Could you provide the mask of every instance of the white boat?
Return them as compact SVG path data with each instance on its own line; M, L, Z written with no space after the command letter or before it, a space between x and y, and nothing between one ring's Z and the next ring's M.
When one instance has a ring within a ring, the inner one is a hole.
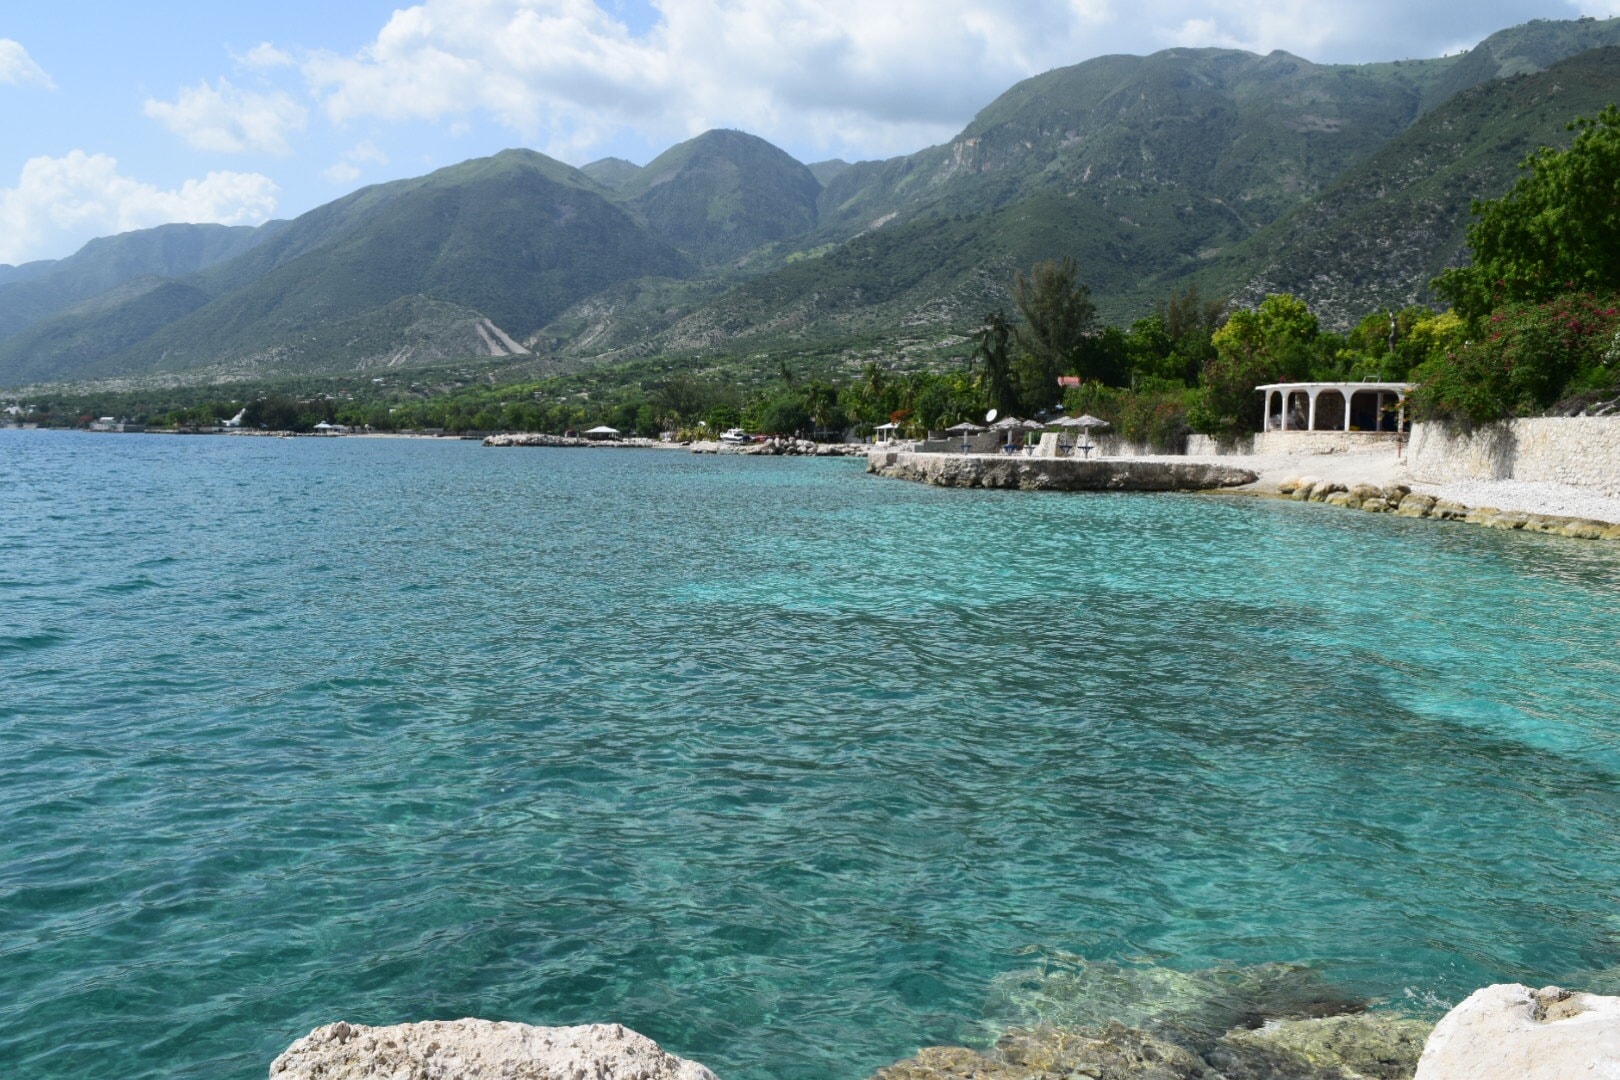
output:
M731 445L738 445L750 443L754 441L752 437L742 429L734 427L723 432L720 437L720 442Z

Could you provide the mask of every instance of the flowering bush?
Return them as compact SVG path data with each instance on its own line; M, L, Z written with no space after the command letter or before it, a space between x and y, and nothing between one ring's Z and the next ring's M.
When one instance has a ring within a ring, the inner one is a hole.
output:
M1478 323L1483 334L1416 367L1412 376L1419 384L1411 397L1415 415L1420 418L1436 418L1470 426L1508 417L1537 414L1570 395L1620 388L1620 348L1620 296L1571 293L1540 303L1511 303L1496 309Z

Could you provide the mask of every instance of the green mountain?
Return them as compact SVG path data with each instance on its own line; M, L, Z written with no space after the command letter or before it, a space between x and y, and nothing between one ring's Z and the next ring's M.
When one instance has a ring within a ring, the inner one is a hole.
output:
M650 343L621 331L609 315L592 325L584 355L615 350L769 349L843 340L933 341L948 347L989 308L1006 305L1012 273L1041 258L1075 257L1105 319L1128 322L1195 278L1240 290L1277 256L1255 239L1280 220L1305 208L1411 128L1439 88L1492 78L1501 70L1525 70L1590 45L1620 39L1620 20L1529 24L1496 34L1470 53L1444 59L1358 66L1316 65L1280 52L1263 57L1229 50L1171 50L1148 57L1107 56L1025 80L993 102L953 141L906 157L857 164L830 178L820 200L819 227L773 270L670 322ZM1481 127L1468 154L1500 158L1502 181L1458 188L1452 214L1466 216L1468 199L1504 191L1534 120L1512 138ZM1429 264L1455 258L1461 228L1445 236L1442 254L1421 256ZM644 333L646 323L621 310L615 317ZM1378 275L1379 258L1369 258L1366 277ZM1571 107L1607 91L1567 98Z
M125 300L132 330L122 327L118 307L98 310L87 325L0 340L0 382L47 370L60 377L200 368L302 371L421 362L452 356L499 356L525 353L521 341L573 303L620 280L650 272L679 276L690 272L689 263L580 172L530 151L508 151L413 179L363 190L296 219L267 241L235 259L173 283L191 300L207 298L193 310L165 307L179 317L162 324L149 315L154 298L144 293Z
M833 179L847 170L851 167L850 163L840 159L831 159L825 161L810 163L807 167L824 188Z
M59 260L37 261L20 267L0 266L0 315L0 339L16 335L44 319L140 278L177 278L225 261L271 237L287 223L278 221L259 227L232 227L210 224L172 224L92 240L72 256Z
M1372 310L1432 301L1428 284L1442 269L1463 262L1472 200L1498 197L1514 184L1520 162L1541 145L1565 146L1573 136L1563 128L1574 115L1592 116L1620 98L1620 47L1594 49L1534 74L1512 76L1466 89L1426 115L1370 158L1351 169L1319 197L1225 255L1211 274L1242 302L1256 302L1269 292L1290 292L1303 297L1326 323L1342 326Z
M1444 60L1426 62L1434 69L1424 89L1424 111L1431 109L1459 93L1492 80L1539 72L1560 61L1594 48L1620 46L1620 19L1599 20L1585 16L1575 20L1536 20L1495 33L1464 54Z
M641 167L622 158L610 157L593 162L581 167L581 172L604 187L616 191L620 190L641 171Z
M738 131L713 130L680 144L658 156L621 187L618 194L640 213L653 232L704 265L730 264L762 246L806 234L816 225L821 185L807 167L763 139Z
M624 356L796 350L835 355L959 352L984 311L1008 305L1011 276L1042 258L1075 257L1104 319L1127 322L1190 281L1245 298L1284 288L1305 295L1331 321L1424 297L1424 282L1459 255L1469 200L1505 191L1517 161L1538 142L1559 138L1565 120L1620 98L1614 52L1587 50L1620 44L1620 20L1538 21L1504 31L1457 57L1367 65L1318 65L1281 52L1263 56L1222 49L1174 49L1145 57L1105 56L1025 80L995 99L949 143L885 161L804 165L751 134L714 130L670 149L643 168L612 158L579 169L518 149L361 191L256 233L160 231L102 240L62 263L0 268L0 383L160 372L226 374L344 372L464 360L501 366L596 363Z

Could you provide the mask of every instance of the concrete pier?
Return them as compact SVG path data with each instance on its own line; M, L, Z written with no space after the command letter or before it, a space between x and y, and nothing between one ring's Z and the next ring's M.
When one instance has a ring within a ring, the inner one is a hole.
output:
M1259 475L1252 470L1226 465L1187 461L1148 460L1125 458L1099 459L1047 458L1010 455L920 453L882 449L868 454L868 473L942 486L1065 491L1203 491L1254 483Z

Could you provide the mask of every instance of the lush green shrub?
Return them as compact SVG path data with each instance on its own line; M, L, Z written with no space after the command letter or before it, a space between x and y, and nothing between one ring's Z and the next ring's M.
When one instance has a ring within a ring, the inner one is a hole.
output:
M1418 385L1411 398L1414 415L1421 419L1440 419L1470 426L1505 418L1541 413L1569 395L1620 390L1620 297L1573 293L1540 303L1511 303L1499 308L1482 320L1483 335L1419 365L1411 374Z
M1520 164L1525 173L1503 199L1474 203L1475 221L1468 230L1471 263L1442 273L1432 284L1473 325L1503 305L1542 302L1576 290L1609 291L1620 287L1620 110L1611 104L1596 119L1577 119L1568 126L1577 133L1567 151L1543 147Z
M1087 382L1068 391L1064 400L1065 409L1071 415L1090 414L1109 423L1109 433L1130 444L1140 445L1165 453L1182 453L1191 430L1188 406L1194 393L1173 379L1158 382L1150 381L1139 389L1129 390L1106 386L1098 382Z

